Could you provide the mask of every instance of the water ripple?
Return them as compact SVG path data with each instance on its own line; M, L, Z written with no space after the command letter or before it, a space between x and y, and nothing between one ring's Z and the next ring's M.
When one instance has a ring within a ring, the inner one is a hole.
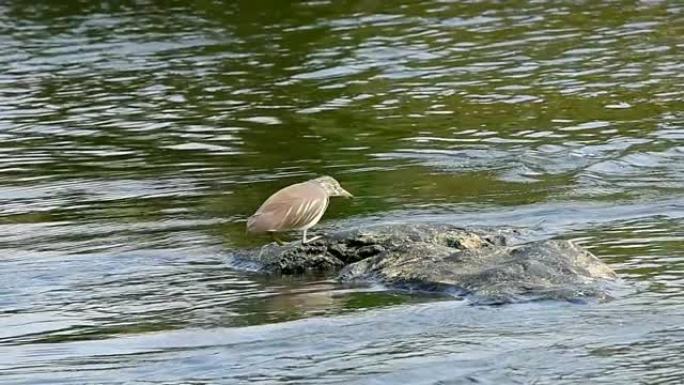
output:
M0 67L0 270L0 381L16 384L67 383L398 383L533 382L544 383L677 383L681 377L682 223L684 172L681 16L684 9L678 2L493 3L421 0L399 5L376 2L145 2L140 4L83 2L44 3L19 0L0 4ZM317 231L367 224L437 221L468 225L521 227L530 238L567 237L593 250L639 290L609 304L580 306L551 303L486 309L449 298L391 292L379 287L346 287L324 277L266 277L233 269L231 249L259 246L267 240L244 236L244 221L268 195L279 188L321 174L332 174L360 199L332 204Z

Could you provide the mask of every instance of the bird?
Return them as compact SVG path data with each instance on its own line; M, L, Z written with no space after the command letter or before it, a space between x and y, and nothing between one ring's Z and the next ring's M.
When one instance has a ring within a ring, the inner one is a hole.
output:
M304 245L321 237L319 236L307 239L307 230L317 224L327 209L330 197L340 197L353 198L353 195L340 186L339 182L330 176L322 176L317 178L284 187L269 197L247 221L247 232L253 234L269 233L274 241L281 245L286 244L277 237L275 233L293 230L303 230L301 242Z

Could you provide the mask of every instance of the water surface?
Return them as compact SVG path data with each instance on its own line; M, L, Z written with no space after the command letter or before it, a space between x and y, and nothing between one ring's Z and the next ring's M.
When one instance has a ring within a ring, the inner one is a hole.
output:
M398 4L372 1L234 2L128 1L103 3L74 1L42 2L15 0L0 4L0 292L0 384L272 384L464 384L468 383L605 384L681 384L684 378L684 90L684 6L678 2L484 2L414 1ZM269 278L232 268L231 251L263 244L267 239L245 236L244 220L275 189L322 174L334 175L358 200L333 202L318 229L412 221L433 221L474 226L514 226L525 230L531 239L570 238L587 247L617 271L629 288L610 303L571 304L547 302L496 307L472 306L464 299L388 291L378 286L344 286L325 276Z

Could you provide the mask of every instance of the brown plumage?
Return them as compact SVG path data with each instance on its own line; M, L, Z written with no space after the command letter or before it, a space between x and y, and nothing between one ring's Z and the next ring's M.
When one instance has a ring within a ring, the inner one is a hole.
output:
M318 238L307 239L306 234L308 229L315 225L320 220L328 206L329 197L336 196L353 197L350 193L343 189L334 178L326 176L288 186L271 195L247 221L247 231L251 233L270 233L277 242L283 244L274 233L293 230L303 230L302 244L304 244Z

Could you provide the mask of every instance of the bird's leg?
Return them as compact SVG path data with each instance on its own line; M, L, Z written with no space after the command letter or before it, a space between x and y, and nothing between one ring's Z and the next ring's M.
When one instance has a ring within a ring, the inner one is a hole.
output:
M287 243L278 238L275 232L270 232L271 237L273 241L275 241L278 245L282 246L286 244Z
M307 239L306 237L307 233L307 229L304 229L303 232L302 243L303 245L313 241L321 238L321 236L314 236L313 238Z

